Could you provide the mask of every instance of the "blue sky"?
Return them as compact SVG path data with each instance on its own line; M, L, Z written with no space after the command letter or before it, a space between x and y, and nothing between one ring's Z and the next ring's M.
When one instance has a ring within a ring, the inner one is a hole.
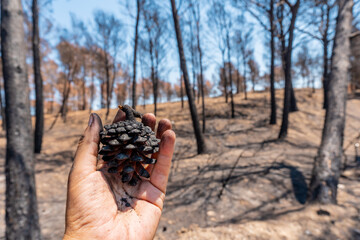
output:
M93 17L93 12L100 9L115 14L123 23L125 27L124 36L127 42L126 47L121 51L119 60L129 65L130 71L132 72L131 66L133 53L132 40L134 36L134 18L131 17L128 11L125 7L125 1L119 0L64 0L53 0L50 11L44 14L51 18L55 27L60 29L63 28L71 29L71 14L75 14L77 18L87 23L91 24ZM220 52L214 44L210 40L214 38L212 31L207 28L206 19L206 7L203 7L201 15L203 27L203 38L202 43L205 54L204 59L205 79L213 81L218 79L218 67L221 61L221 57ZM254 50L254 56L260 67L261 74L268 72L268 60L263 56L269 52L264 45L265 34L263 30L254 19L246 15L246 21L253 24L246 24L245 27L253 27L253 39L252 46ZM167 55L165 76L161 76L164 80L174 83L178 81L180 75L179 70L178 55L174 32L172 31L169 42L168 54ZM169 1L165 0L159 1L163 4L164 12L169 15L170 30L173 30L173 22L171 16ZM316 42L312 41L309 45L310 51L315 52L320 51L320 45ZM51 42L53 46L58 42L59 30L52 32ZM237 12L236 9L231 12L236 18ZM297 48L294 53L294 59L298 50ZM188 63L188 71L191 72L190 67ZM316 87L320 86L319 80ZM56 56L55 52L51 55ZM293 85L297 86L296 81Z
M100 9L116 14L116 16L122 20L126 27L126 36L128 43L125 52L127 56L123 56L123 58L132 58L132 46L130 42L133 37L133 33L134 19L130 17L127 9L123 6L125 1L117 0L86 0L88 1L80 0L54 0L52 4L52 17L56 26L71 29L71 13L75 14L77 17L85 22L91 22L92 20L94 11ZM176 42L174 41L169 50L169 63L170 71L168 80L172 82L179 78L178 61L178 56L176 50ZM206 49L210 47L213 52L208 58L212 58L208 62L205 75L207 79L211 80L213 74L217 68L215 62L220 62L221 60L217 49L210 46L205 46ZM256 58L260 65L263 72L266 67L262 60L263 50L263 46L261 43L262 36L259 40L258 36L263 34L256 28L253 34L257 36L254 39L255 58ZM170 14L170 8L167 1L164 0L164 10ZM57 40L56 36L52 42L58 41ZM169 19L172 28L172 19ZM206 13L202 14L206 16ZM203 20L206 17L202 17Z

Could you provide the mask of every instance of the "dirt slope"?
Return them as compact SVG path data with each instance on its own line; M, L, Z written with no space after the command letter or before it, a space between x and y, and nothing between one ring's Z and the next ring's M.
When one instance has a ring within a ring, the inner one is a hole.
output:
M307 186L310 176L314 157L320 142L324 113L321 107L322 94L320 90L310 97L310 89L296 91L300 111L290 115L290 128L288 138L284 141L276 141L281 119L281 109L278 110L278 126L268 126L269 108L268 93L251 93L246 101L240 96L235 96L236 118L230 120L230 106L221 98L206 99L207 130L205 135L207 142L208 154L196 155L195 140L187 107L182 110L180 102L159 104L159 119L165 117L171 120L177 136L176 146L164 211L155 239L360 239L360 169L355 168L353 142L359 142L360 126L360 99L349 99L347 106L347 115L344 145L346 149L347 167L340 180L338 202L337 206L330 205L326 206L310 205L305 204ZM44 151L37 158L36 172L37 190L42 231L45 239L60 239L64 230L64 218L67 178L78 139L87 123L88 111L70 113L66 124L60 120L51 131L45 130ZM4 238L4 204L5 180L4 171L5 139L4 132L0 132L0 239ZM50 125L54 116L48 115L46 119L46 130ZM282 104L282 94L279 90L277 99L279 108ZM145 109L139 108L143 112L152 112L152 105L147 105ZM104 109L96 112L104 119ZM116 110L112 110L111 115L114 116Z

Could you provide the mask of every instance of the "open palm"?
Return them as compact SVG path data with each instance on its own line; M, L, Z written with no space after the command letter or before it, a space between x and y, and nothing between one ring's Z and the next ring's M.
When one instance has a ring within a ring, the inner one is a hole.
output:
M98 149L100 139L99 132L102 128L101 119L95 114L91 114L89 121L89 126L85 131L84 136L80 141L69 177L66 216L66 227L64 239L151 239L154 237L160 218L164 201L166 188L175 141L175 135L168 120L161 120L158 126L157 137L161 139L159 152L154 157L158 159L156 164L147 169L151 174L150 181L141 181L135 186L131 186L122 183L121 178L118 174L111 174L102 168L101 161L97 161ZM143 123L154 130L156 122L154 115L150 114L145 114L142 119ZM125 115L120 109L113 122L121 121L125 119Z

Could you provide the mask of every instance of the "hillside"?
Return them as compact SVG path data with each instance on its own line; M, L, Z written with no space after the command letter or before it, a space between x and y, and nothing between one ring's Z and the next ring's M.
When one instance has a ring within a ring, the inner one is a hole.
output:
M309 205L305 203L307 187L310 177L313 163L320 141L324 115L322 108L322 92L319 90L311 96L309 88L295 91L300 111L290 115L290 127L288 137L285 141L276 141L281 120L282 92L277 91L278 123L275 127L268 124L270 106L268 93L250 93L246 102L242 96L235 96L236 119L230 119L230 105L225 103L223 97L206 99L206 108L207 126L205 135L208 150L207 154L196 155L196 147L188 108L181 109L181 102L158 104L158 119L167 118L171 120L177 136L175 151L163 214L155 239L360 239L360 168L356 168L354 160L354 143L360 141L360 99L349 99L347 106L347 114L344 144L347 166L341 177L338 192L338 205ZM77 143L88 121L88 111L70 112L67 122L58 121L52 131L48 129L53 120L54 115L46 115L45 122L46 128L43 147L43 153L37 156L36 175L37 192L41 225L44 239L61 239L64 229L64 221L67 177ZM5 132L0 133L0 239L4 239L4 230L5 178L4 174ZM145 109L139 108L140 112L152 112L153 106L148 104ZM96 111L105 123L111 120L105 121L105 110ZM114 117L116 108L109 113Z

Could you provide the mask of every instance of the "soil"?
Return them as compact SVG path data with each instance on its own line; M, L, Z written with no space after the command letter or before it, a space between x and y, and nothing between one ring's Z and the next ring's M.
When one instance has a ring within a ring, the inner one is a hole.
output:
M270 104L267 92L249 93L248 100L244 100L242 95L235 95L235 119L230 119L230 103L225 103L223 97L206 99L206 134L207 154L196 155L196 143L186 102L183 110L180 102L158 104L158 119L167 118L171 120L177 136L175 151L164 209L155 239L360 239L360 163L356 163L354 143L360 142L360 99L350 98L347 103L347 112L344 145L345 157L343 163L344 168L338 187L338 205L319 205L306 203L306 194L314 160L320 142L324 116L325 112L322 108L322 93L319 89L312 95L310 88L295 91L300 111L290 114L290 123L288 137L282 141L277 140L281 119L282 91L277 91L278 125L268 125ZM89 111L69 112L66 124L59 120L52 130L48 130L55 115L45 115L45 132L43 152L36 157L36 179L41 228L44 239L61 239L64 231L64 222L67 179L78 140L87 124ZM5 224L4 220L5 188L4 161L6 140L4 131L0 134L0 239L4 239ZM153 105L137 108L142 112L152 112ZM98 114L105 120L105 110L98 110ZM113 109L109 115L114 116L117 109ZM200 114L201 105L197 106ZM109 119L103 123L111 123Z

